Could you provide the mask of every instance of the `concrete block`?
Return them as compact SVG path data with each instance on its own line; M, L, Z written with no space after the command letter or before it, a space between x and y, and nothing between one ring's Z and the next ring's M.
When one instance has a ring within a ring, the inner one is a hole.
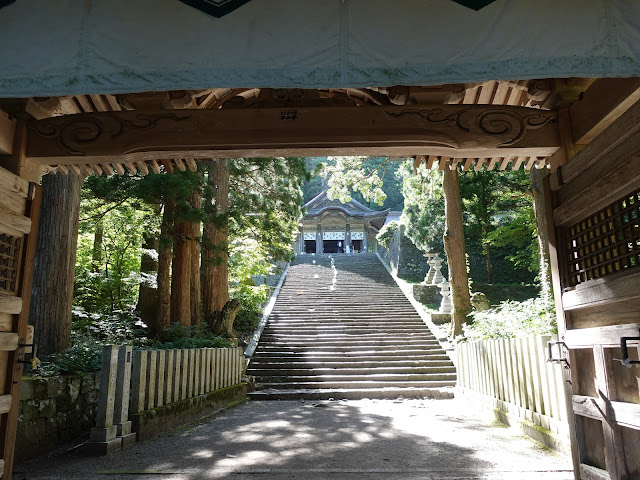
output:
M84 444L82 448L82 453L87 455L100 456L106 455L122 448L122 439L120 436L109 441L103 442L97 442L91 441Z
M112 426L108 427L95 427L91 429L90 440L92 442L102 443L103 442L108 442L112 440L116 437L117 430L116 426Z

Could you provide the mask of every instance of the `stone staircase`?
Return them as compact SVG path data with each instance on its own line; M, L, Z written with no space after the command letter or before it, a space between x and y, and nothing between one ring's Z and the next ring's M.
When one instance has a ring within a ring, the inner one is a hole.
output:
M450 398L456 378L455 367L430 331L375 254L337 255L303 255L291 267L247 371L261 387L249 395L255 399L339 399L417 397Z

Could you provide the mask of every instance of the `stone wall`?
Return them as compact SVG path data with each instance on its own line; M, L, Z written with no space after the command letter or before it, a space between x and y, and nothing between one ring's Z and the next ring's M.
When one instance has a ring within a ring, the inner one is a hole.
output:
M46 378L23 379L16 442L16 461L24 460L52 450L59 445L89 432L95 425L97 396L99 385L99 373L92 373L81 376L62 376Z
M403 224L396 231L388 251L380 247L380 252L390 265L398 277L412 281L422 281L428 271L429 266L423 252L415 246L411 240L404 234L405 228Z
M538 296L540 291L538 286L530 285L507 285L487 284L475 283L474 281L472 289L475 292L481 292L485 294L490 304L494 306L505 300L522 301Z

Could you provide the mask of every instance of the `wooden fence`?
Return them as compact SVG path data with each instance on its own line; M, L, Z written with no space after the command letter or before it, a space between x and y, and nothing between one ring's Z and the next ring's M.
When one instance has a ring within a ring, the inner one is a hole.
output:
M457 345L458 388L461 393L481 401L489 406L501 410L518 419L529 421L564 438L568 437L568 428L561 365L548 363L546 359L547 342L556 338L549 336L532 336L519 338L490 340L462 343Z
M131 380L130 413L136 413L203 394L240 383L246 367L246 360L241 348L200 348L196 349L134 351Z
M100 375L100 383L96 413L96 427L91 429L90 441L86 444L87 452L105 454L136 441L136 432L132 432L132 422L129 418L129 414L136 414L159 407L202 395L227 387L240 384L246 368L246 359L241 348L206 348L171 350L143 350L132 352L132 346L105 346L103 350Z

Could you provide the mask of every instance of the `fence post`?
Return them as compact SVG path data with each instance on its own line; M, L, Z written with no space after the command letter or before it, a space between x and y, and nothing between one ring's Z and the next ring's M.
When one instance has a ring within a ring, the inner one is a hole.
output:
M147 382L147 388L146 395L147 405L146 409L150 410L154 408L155 404L156 375L157 365L157 351L151 349L148 353L147 369L146 374Z
M174 361L175 355L175 350L167 350L165 359L164 390L165 403L169 404L174 402L173 388L174 384L174 375L175 365Z
M156 406L160 406L164 405L165 377L165 366L166 350L159 350L157 353L157 370L155 394L156 395L155 402Z
M111 451L121 448L122 442L122 438L116 436L117 432L117 428L114 424L114 409L116 390L116 376L118 364L118 346L103 346L100 376L100 381L97 406L96 423L96 427L91 429L90 440L86 448L95 453L105 454Z

